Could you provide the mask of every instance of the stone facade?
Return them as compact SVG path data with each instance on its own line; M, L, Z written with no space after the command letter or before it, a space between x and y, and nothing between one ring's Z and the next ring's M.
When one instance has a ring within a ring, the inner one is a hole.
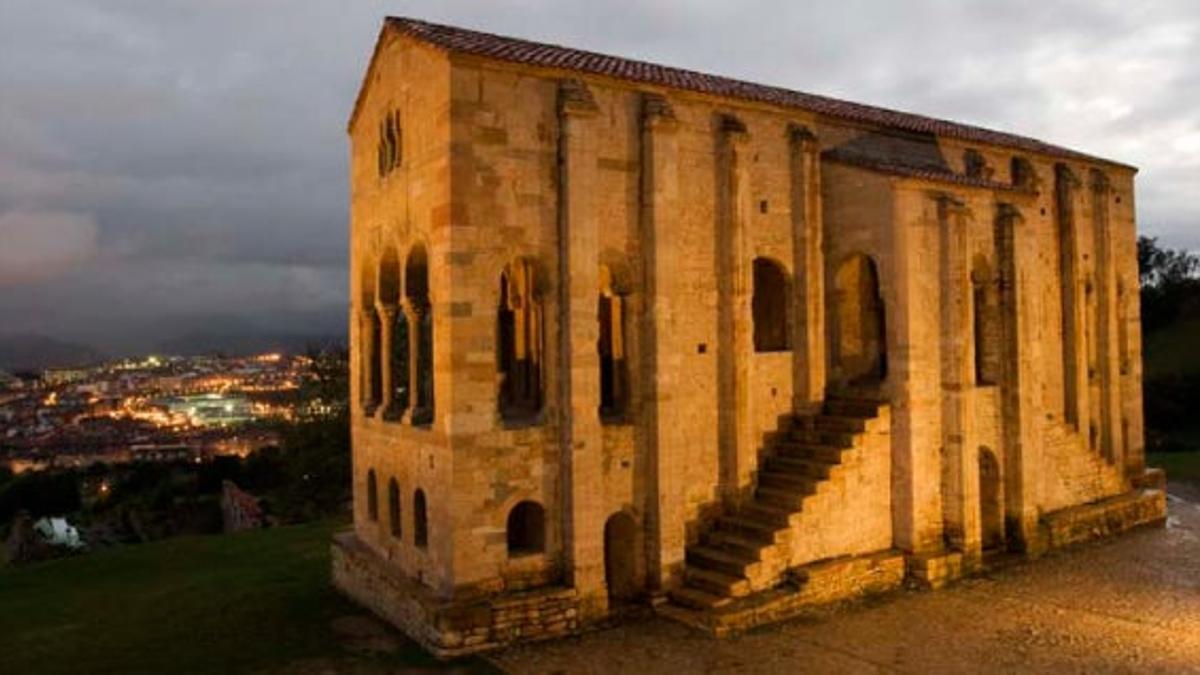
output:
M981 567L993 550L1036 554L1098 528L1106 534L1163 517L1162 501L1144 477L1133 168L1020 137L678 70L402 19L386 21L350 121L354 530L335 542L337 585L443 655L577 630L627 602L650 601L679 615L779 618L807 601L893 585L854 579L895 578L897 569L932 585ZM555 618L516 629L497 607ZM803 569L827 581L806 591ZM464 604L491 608L442 618Z

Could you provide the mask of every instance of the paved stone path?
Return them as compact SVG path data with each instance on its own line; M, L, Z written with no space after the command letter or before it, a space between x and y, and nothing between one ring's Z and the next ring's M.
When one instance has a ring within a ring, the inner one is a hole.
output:
M1168 527L1134 532L1109 542L1088 545L968 580L938 592L906 591L718 641L661 618L646 618L576 638L515 648L492 656L492 662L506 671L520 673L671 673L675 675L726 672L906 672L1200 672L1200 504L1174 496L1170 499ZM1194 499L1196 492L1172 489Z

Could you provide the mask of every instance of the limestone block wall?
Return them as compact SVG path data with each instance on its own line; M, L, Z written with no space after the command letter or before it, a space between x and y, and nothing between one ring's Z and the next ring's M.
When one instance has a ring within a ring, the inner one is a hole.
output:
M396 568L445 594L453 588L451 501L452 456L447 438L448 417L438 415L428 428L416 428L402 420L385 421L377 409L369 417L363 407L368 339L362 317L377 311L384 264L402 266L413 246L424 246L433 259L442 253L449 222L449 63L445 55L429 47L393 36L382 41L351 125L350 280L352 303L350 314L352 433L355 529L361 541ZM435 410L444 411L450 394L448 352L444 346L448 328L444 273L441 265L431 265L429 283L434 312ZM378 160L382 121L390 114L399 115L401 131L399 167L382 176ZM418 488L426 495L429 542L424 548L414 545L414 497ZM393 535L389 510L389 483L397 481L400 503L400 533ZM368 474L373 470L376 478L377 516L373 520L367 512ZM391 272L402 278L402 268Z
M892 518L892 481L891 432L892 422L889 407L883 406L878 417L870 421L853 449L843 454L842 463L831 470L829 479L821 483L817 493L806 498L798 519L793 523L789 568L834 557L859 555L890 548L893 541Z
M1044 512L1115 493L1143 466L1132 172L1040 157L1022 158L1034 176L1028 190L993 190L889 175L821 160L818 152L872 133L795 110L544 70L441 51L386 32L352 121L351 282L352 388L356 532L367 547L440 594L511 591L560 582L577 586L585 599L603 594L604 524L618 512L636 522L637 583L667 588L679 574L685 542L695 539L709 518L752 488L763 438L783 416L823 398L826 372L834 390L849 379L825 353L839 306L838 270L855 255L871 258L884 312L890 438L840 473L841 506L829 500L812 538L796 544L794 563L894 545L917 553L979 541L981 492L977 475L984 448L997 459L1005 515L1025 529ZM428 253L434 340L434 421L425 428L363 411L365 360L375 347L363 321L380 298L382 267L420 246ZM541 335L542 408L536 416L516 421L500 416L497 325L501 272L518 260L534 269ZM599 419L596 315L602 265L625 306L629 394L626 414L619 420ZM759 257L783 270L800 300L788 307L789 350L762 354L753 351L753 261ZM1014 176L1013 152L938 138L936 147L951 168L1008 183ZM515 557L507 548L507 516L519 502L534 501L545 510L545 550ZM379 120L390 113L403 119L403 163L386 177L378 175ZM976 376L972 320L978 301L1010 312L983 327L994 383ZM423 548L412 544L412 499L418 487L427 495L430 542ZM398 537L388 523L388 482L400 484L402 527ZM367 474L376 474L379 518L366 513ZM980 282L995 294L982 301L971 294Z

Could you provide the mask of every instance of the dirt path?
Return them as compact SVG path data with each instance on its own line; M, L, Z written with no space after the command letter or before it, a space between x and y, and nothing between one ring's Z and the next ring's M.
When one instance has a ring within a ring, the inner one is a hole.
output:
M1171 497L1167 528L1137 531L1112 541L1055 554L1045 559L968 580L938 592L905 592L718 642L664 619L646 619L572 639L515 648L491 657L495 664L507 671L521 673L672 673L676 675L716 672L1006 672L1035 670L1045 672L1200 672L1200 504Z

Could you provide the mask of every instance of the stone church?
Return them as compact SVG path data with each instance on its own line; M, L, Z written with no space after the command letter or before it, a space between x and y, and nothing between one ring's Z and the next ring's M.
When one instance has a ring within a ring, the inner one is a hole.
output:
M1145 469L1133 167L1021 136L722 77L402 18L385 20L349 123L354 526L333 542L335 584L442 657L571 633L638 604L717 635L793 615L807 605L913 584L934 587L1003 561L1165 519L1162 473Z

